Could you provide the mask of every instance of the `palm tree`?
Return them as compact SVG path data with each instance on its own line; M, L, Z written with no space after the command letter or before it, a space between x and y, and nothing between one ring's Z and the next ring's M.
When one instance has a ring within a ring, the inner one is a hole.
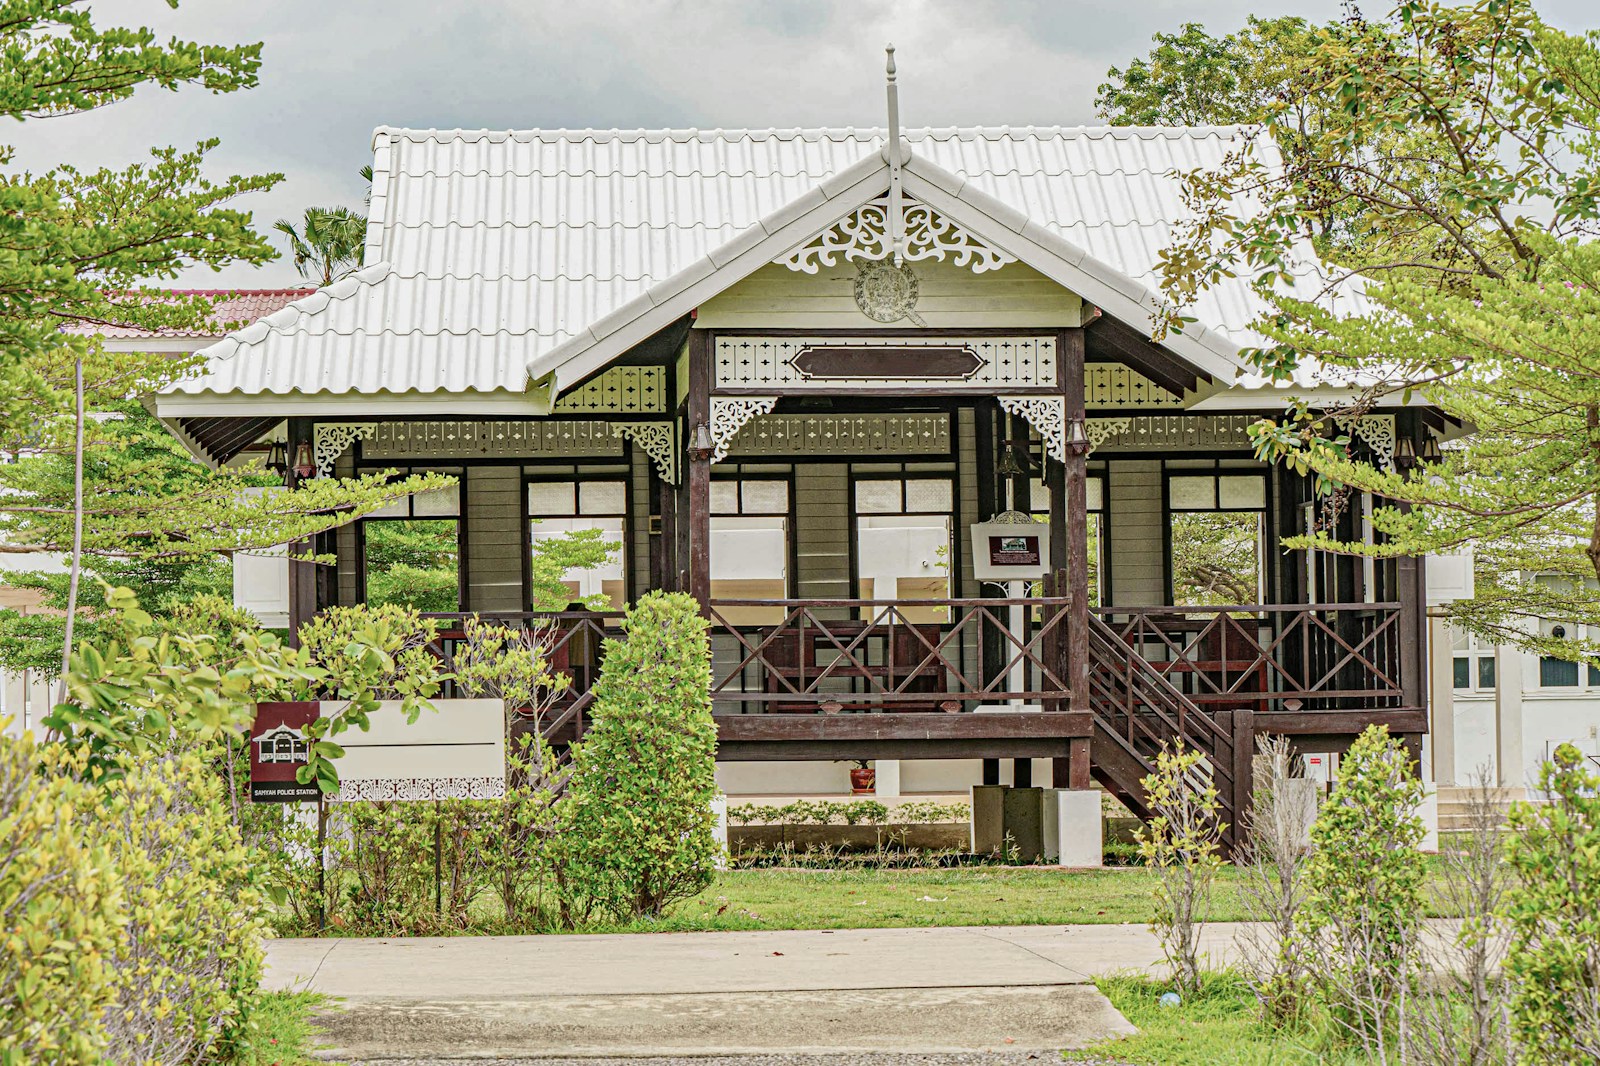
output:
M288 219L279 219L274 228L287 237L295 266L301 276L317 280L321 286L327 286L362 267L367 224L366 217L343 207L314 207L306 209L302 225L298 228Z

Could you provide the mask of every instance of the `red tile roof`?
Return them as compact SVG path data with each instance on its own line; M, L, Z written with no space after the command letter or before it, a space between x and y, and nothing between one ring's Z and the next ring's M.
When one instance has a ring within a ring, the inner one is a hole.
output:
M192 338L221 337L224 333L223 324L255 321L315 292L312 288L293 289L180 289L168 290L175 296L188 297L192 296L223 297L215 306L212 319L218 328L207 330L151 330L122 326L105 326L82 331L98 333L108 339L153 337Z

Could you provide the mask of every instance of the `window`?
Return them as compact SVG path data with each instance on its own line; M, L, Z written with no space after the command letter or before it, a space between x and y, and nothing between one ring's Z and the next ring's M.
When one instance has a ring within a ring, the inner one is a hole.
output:
M710 486L711 596L719 600L745 600L784 599L788 594L790 484L785 480L764 478L714 480ZM786 609L777 607L719 607L720 616L732 624L749 625L782 623Z
M369 605L399 604L425 612L454 612L460 610L461 558L459 534L460 484L399 500L361 520L359 537L362 555L363 599ZM460 471L440 471L458 475Z
M1541 656L1539 671L1539 684L1541 688L1564 689L1579 691L1600 690L1600 668L1593 663L1584 664L1552 656ZM1539 623L1544 635L1552 638L1586 642L1592 644L1600 640L1600 635L1594 628L1580 624L1545 620ZM1555 593L1570 593L1573 587L1569 578L1553 575L1538 575L1535 580ZM1595 583L1591 580L1586 583L1592 593Z
M625 518L627 511L627 485L623 479L572 480L534 480L527 484L530 558L530 604L532 610L561 610L578 601L591 609L620 609L626 605L626 565Z
M1452 627L1450 631L1453 651L1453 689L1464 692L1493 692L1496 684L1496 667L1495 648L1481 644L1476 636Z
M1167 473L1167 495L1170 523L1168 570L1174 606L1198 606L1259 603L1263 596L1265 514L1267 506L1267 483L1265 473L1212 466L1209 470L1187 467Z
M854 488L858 590L859 598L908 602L947 599L951 594L951 568L954 504L954 487L951 478L872 477L856 481ZM948 611L945 607L902 608L902 616L913 623L947 621ZM870 617L874 610L865 608L864 615Z

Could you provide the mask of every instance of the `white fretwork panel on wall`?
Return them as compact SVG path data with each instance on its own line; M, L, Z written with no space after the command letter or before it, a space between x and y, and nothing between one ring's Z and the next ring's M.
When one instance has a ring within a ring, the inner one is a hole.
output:
M921 415L767 415L755 419L738 434L729 450L732 456L840 454L845 455L868 455L949 454L951 450L950 419L944 414Z
M1395 448L1395 419L1393 415L1365 415L1361 416L1339 416L1334 419L1340 429L1350 434L1353 439L1365 443L1373 452L1382 467L1391 472L1395 470L1393 461Z
M1147 407L1181 403L1181 397L1166 390L1135 370L1120 364L1091 364L1085 368L1085 401L1088 408Z
M1255 415L1149 415L1087 420L1086 433L1095 449L1144 450L1229 449L1250 449L1252 445L1247 428L1260 419Z
M421 420L377 423L375 433L363 443L362 456L367 459L505 457L509 458L614 456L620 454L624 444L610 422L583 420L531 421L493 421Z
M983 392L1000 388L1057 387L1057 350L1054 336L954 336L840 337L836 336L784 337L728 335L718 337L714 354L715 385L724 388L778 388L788 391L838 391L842 388L902 388L922 385ZM796 357L815 350L860 349L860 359L870 361L872 348L903 349L924 347L947 350L959 348L969 350L977 365L964 377L933 377L922 379L894 376L873 377L871 366L845 377L810 377L795 366Z
M890 204L888 195L867 202L790 255L774 261L796 271L815 274L822 266L832 267L841 262L888 260L893 251L889 232ZM949 260L958 266L970 267L977 274L1014 262L1016 258L982 240L912 197L902 197L901 210L904 238L903 261Z
M620 437L631 441L651 458L662 480L673 485L678 485L677 438L674 422L667 421L610 422L613 433Z
M613 367L582 385L562 395L551 409L558 414L601 413L662 413L667 411L666 372L665 367Z

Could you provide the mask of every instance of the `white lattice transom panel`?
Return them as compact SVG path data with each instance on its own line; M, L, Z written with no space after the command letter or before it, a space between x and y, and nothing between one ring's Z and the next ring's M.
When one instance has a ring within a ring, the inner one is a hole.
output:
M889 233L890 201L888 195L869 201L794 252L776 261L792 270L816 274L820 268L834 266L842 262L888 260L894 251ZM991 245L939 214L926 204L907 196L901 200L904 240L901 252L903 261L946 260L980 273L1017 261L1013 256Z
M717 338L714 356L715 383L718 388L772 388L790 392L836 392L843 388L900 388L924 386L989 393L998 388L1054 388L1057 384L1057 347L1054 335L1032 336L1021 334L1000 336L928 336L862 337L721 335ZM963 376L909 377L902 375L874 376L872 362L874 348L901 350L910 348L967 349L975 356L976 368ZM825 377L805 372L795 364L798 357L818 349L857 351L862 367L846 376Z

